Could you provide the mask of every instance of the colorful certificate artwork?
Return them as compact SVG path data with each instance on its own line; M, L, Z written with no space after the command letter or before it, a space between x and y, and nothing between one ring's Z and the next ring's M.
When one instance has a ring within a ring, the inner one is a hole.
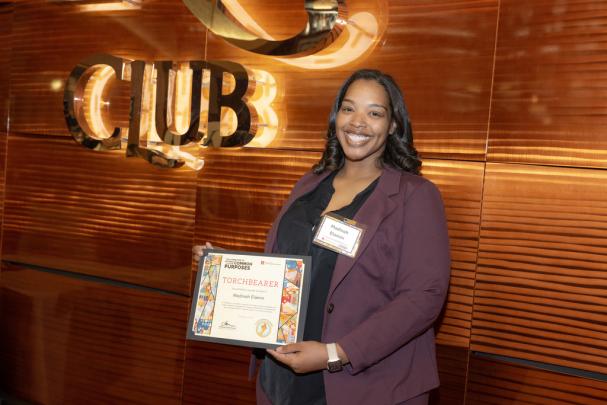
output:
M303 262L300 260L286 260L280 314L277 338L277 342L284 344L293 343L296 341L297 323L300 300L300 286L302 275Z
M221 255L214 255L210 254L205 258L202 270L202 280L199 291L196 306L194 329L193 332L198 335L210 335L217 292L217 288L222 257Z

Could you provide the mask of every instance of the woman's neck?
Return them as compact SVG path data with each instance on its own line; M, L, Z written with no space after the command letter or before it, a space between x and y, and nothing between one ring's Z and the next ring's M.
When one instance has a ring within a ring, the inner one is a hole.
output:
M343 167L339 170L338 176L345 180L346 179L356 180L369 179L374 179L380 176L382 172L382 164L378 161L366 161L354 162L346 160Z

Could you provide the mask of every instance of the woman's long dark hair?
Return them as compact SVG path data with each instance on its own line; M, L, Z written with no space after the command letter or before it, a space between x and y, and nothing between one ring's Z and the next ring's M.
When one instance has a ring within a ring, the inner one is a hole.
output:
M351 84L358 80L373 80L383 86L390 100L391 118L396 124L395 130L388 134L385 149L381 158L381 162L414 174L419 174L421 163L416 150L413 145L413 135L408 113L401 90L392 77L377 70L363 69L355 72L346 80L340 89L334 103L329 119L329 126L327 132L327 143L321 159L313 168L314 173L319 174L327 170L339 170L344 164L345 159L343 150L336 137L336 117L346 93Z

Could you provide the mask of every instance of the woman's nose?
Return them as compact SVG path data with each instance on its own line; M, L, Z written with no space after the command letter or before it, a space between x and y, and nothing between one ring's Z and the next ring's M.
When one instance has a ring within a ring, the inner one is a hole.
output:
M356 127L357 128L365 127L366 125L366 118L364 114L359 113L355 113L352 118L351 122L352 126Z

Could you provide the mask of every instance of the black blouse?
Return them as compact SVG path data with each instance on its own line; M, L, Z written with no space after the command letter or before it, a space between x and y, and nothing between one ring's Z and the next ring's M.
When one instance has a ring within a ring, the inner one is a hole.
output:
M311 256L311 284L304 333L304 340L321 341L324 315L324 307L330 287L330 283L337 258L337 253L312 243L315 228L320 221L322 213L332 198L334 191L332 183L337 172L334 172L322 181L316 189L296 200L289 208L282 218L277 231L277 252L282 254L305 255ZM326 404L322 370L306 374L297 374L268 355L263 362L260 372L260 383L269 400L274 404L287 405L317 405ZM376 180L354 198L350 204L332 212L347 218L352 219L379 182Z

